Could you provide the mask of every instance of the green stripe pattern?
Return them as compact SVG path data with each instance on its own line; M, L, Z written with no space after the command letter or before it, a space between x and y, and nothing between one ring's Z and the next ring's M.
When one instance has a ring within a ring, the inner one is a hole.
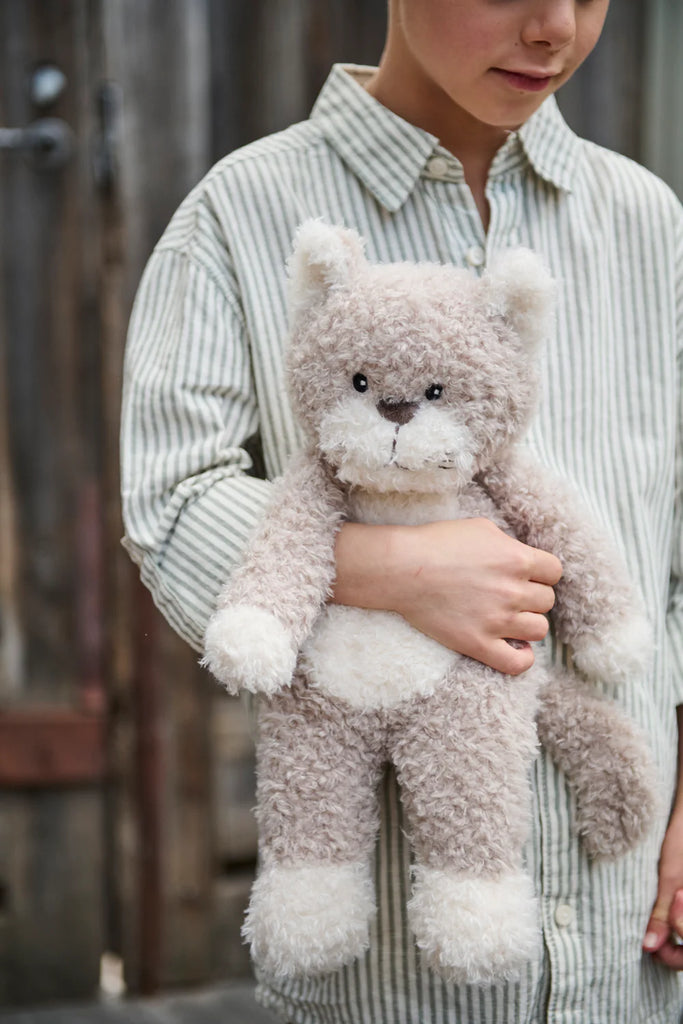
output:
M127 350L122 432L122 468L126 547L169 622L197 650L219 586L234 565L270 490L252 471L253 446L259 445L268 478L278 474L300 441L283 388L282 347L286 332L285 263L297 225L308 216L353 226L365 236L371 260L432 260L480 269L500 250L522 244L542 254L561 285L557 331L542 359L543 398L527 443L551 469L572 480L622 552L645 595L657 637L650 675L616 697L649 732L667 798L673 793L676 743L675 705L683 702L683 401L683 219L677 198L656 178L627 159L579 139L567 128L552 98L504 144L493 163L487 188L492 220L485 235L459 163L433 137L382 108L361 86L370 69L335 66L308 121L237 151L218 163L179 208L150 259L136 299ZM679 1019L682 996L677 976L641 955L640 945L656 888L656 864L666 819L640 848L614 864L590 864L572 834L573 807L563 778L542 753L533 772L534 828L526 853L542 907L543 953L517 984L487 988L446 986L423 967L404 921L410 865L395 782L390 774L382 791L383 826L375 857L379 908L367 957L332 976L283 984L260 978L259 997L285 1020L303 1024L672 1024ZM549 644L549 657L565 658Z

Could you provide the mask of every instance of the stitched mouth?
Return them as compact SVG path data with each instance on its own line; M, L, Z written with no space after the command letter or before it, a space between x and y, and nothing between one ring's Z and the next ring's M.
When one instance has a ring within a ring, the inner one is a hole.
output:
M420 466L408 467L396 461L397 442L400 426L397 424L392 442L392 448L388 462L384 464L386 468L395 468L407 472L415 471L417 469L421 470L436 469L451 470L455 468L456 458L455 454L451 451L446 451L440 461L435 458L425 458Z
M427 459L419 466L405 466L394 459L395 452L392 450L392 454L388 462L385 463L385 468L395 468L407 472L413 472L421 470L439 469L444 470L451 470L455 469L455 464L453 459L443 462L439 462Z
M395 457L396 451L399 428L397 424L395 431L392 443L392 449L390 457L389 464L392 464Z

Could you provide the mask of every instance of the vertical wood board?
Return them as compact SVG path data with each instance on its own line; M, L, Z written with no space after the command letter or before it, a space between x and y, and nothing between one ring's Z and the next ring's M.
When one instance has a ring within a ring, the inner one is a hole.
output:
M96 399L99 389L96 271L92 255L97 236L95 199L89 167L91 108L88 100L94 68L88 42L89 25L97 15L97 3L5 0L0 6L0 115L3 124L21 128L43 115L62 119L73 131L75 147L68 162L56 170L38 169L24 153L0 153L0 181L3 197L0 243L3 405L0 449L2 546L12 552L0 586L3 665L0 714L9 706L18 713L37 704L99 712L102 705L98 471L99 419ZM96 991L104 939L103 806L101 787L97 784L0 791L0 890L3 894L0 934L0 1001L17 1003L91 995ZM67 76L64 94L46 109L34 105L28 88L35 68L45 61L56 64Z

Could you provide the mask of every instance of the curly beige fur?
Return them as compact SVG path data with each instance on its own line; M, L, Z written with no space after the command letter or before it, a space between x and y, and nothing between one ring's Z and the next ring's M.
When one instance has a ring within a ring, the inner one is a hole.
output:
M484 515L522 540L557 554L565 570L551 618L587 678L625 684L643 673L649 653L648 624L621 561L566 487L515 449L535 406L535 350L553 328L554 284L536 256L523 250L509 254L480 279L453 267L405 264L369 265L356 233L314 222L301 227L290 264L292 320L289 366L290 396L311 445L285 474L242 565L225 588L207 633L206 663L233 693L242 687L261 693L258 748L258 816L262 865L245 924L245 935L264 971L281 976L330 971L362 954L374 905L369 866L378 826L377 783L386 761L395 764L415 859L408 915L418 944L434 970L455 981L480 982L513 976L534 953L540 939L534 896L521 859L530 817L528 777L539 735L576 790L578 831L592 856L616 856L643 838L657 805L651 757L642 738L614 702L599 699L586 682L540 664L514 680L442 647L394 614L325 605L334 574L334 538L343 520L413 523Z

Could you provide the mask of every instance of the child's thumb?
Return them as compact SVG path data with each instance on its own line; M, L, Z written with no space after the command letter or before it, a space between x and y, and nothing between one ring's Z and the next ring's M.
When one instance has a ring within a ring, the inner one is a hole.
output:
M654 953L661 949L668 939L670 932L670 928L667 922L653 916L649 919L643 942L643 949L647 952Z
M672 893L660 891L648 923L642 947L648 952L656 952L662 948L669 938L673 926L683 936L683 889L678 889Z

